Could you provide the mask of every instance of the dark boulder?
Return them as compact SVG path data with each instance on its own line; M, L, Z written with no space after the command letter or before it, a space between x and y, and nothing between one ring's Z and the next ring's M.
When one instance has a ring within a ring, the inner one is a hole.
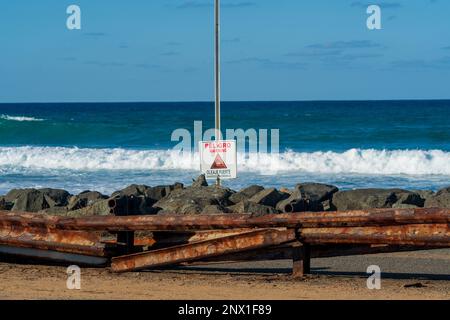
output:
M122 196L143 196L145 193L150 187L151 186L143 185L139 185L133 184L121 190L115 191L111 196L111 197Z
M331 200L333 194L339 191L339 190L336 186L324 184L316 183L305 183L296 185L295 190L305 195L306 198L319 202L322 202L327 200Z
M206 206L215 205L225 207L231 204L228 199L233 192L229 189L215 186L210 186L208 187L188 187L184 189L178 189L174 190L167 196L163 198L154 204L153 207L163 210L157 214L173 213L174 214L200 214Z
M274 208L270 206L260 204L246 200L244 200L236 204L228 207L229 211L233 213L240 214L252 214L252 216L261 216L271 214L275 214L279 212Z
M54 216L67 216L69 215L69 211L67 207L51 207L46 209L38 211L38 213Z
M44 193L38 190L34 189L23 189L22 191L14 201L14 205L11 210L13 211L34 212L38 212L45 209L50 208L50 204L47 201Z
M152 187L145 185L138 185L134 184L127 187L121 190L116 191L110 196L113 198L119 196L136 196L134 197L143 196L152 199L156 202L166 196L172 191L177 189L181 189L184 187L182 183L176 183L172 185L164 185L160 186Z
M254 185L250 186L240 190L240 191L235 193L230 196L229 200L235 204L236 204L244 200L248 200L249 199L261 191L264 190L264 187L257 185Z
M148 215L155 214L158 210L153 207L155 200L145 196L132 196L134 195L127 196L123 195L119 195L109 199L110 213L116 215L120 216L129 215Z
M450 187L448 187L438 191L437 193L430 197L426 199L424 206L428 208L432 207L443 208L450 208Z
M67 205L70 195L67 191L58 189L51 189L48 188L44 189L15 189L10 191L5 197L5 201L14 204L11 209L13 211L17 211L38 212L38 211L54 207L63 207Z
M207 187L208 185L206 178L204 174L201 174L197 179L193 181L192 186L193 187Z
M295 188L288 198L277 203L276 208L285 213L311 211L319 211L330 210L330 200L333 194L337 192L338 188L334 186L324 184L312 183L297 184Z
M152 199L155 203L163 198L167 196L174 190L178 189L182 189L184 188L183 184L179 183L176 183L172 185L166 185L147 188L144 193L145 197Z
M8 202L14 203L14 202L20 195L29 190L35 190L33 189L11 189L4 197L5 201Z
M274 188L269 188L271 189L265 189L257 193L249 199L247 200L254 203L272 207L276 206L278 202L289 197L289 195L281 192Z
M403 209L412 208L423 207L425 202L425 201L418 193L412 192L402 192L396 194L397 198L397 201L391 206L394 208L405 208Z
M429 198L433 197L435 194L435 192L430 190L418 190L414 192L416 193L425 201Z
M77 210L85 207L93 205L96 202L107 199L109 197L98 192L94 191L84 191L79 194L71 197L70 199L67 207L69 211Z
M195 203L189 203L178 206L175 210L170 208L168 209L162 209L158 207L156 207L158 216L159 215L170 215L174 214L181 215L194 215L201 214L204 208Z
M14 204L12 208L13 211L24 211L35 212L52 207L62 207L67 205L69 200L71 196L67 191L59 189L54 189L47 188L43 189L14 189L9 192L4 198L5 202Z
M5 196L0 196L0 210L11 210L14 204L13 202L7 202Z
M204 207L201 213L204 214L220 214L229 213L230 211L226 208L219 205L208 205Z
M96 216L105 216L111 214L109 204L109 199L105 199L97 201L90 205L76 210L68 211L65 214L63 211L53 210L45 210L49 214L53 214L64 215L70 217Z
M172 185L168 185L152 187L144 185L132 185L122 190L114 192L111 197L111 199L117 199L120 204L120 208L116 208L112 211L116 214L122 214L129 213L138 215L149 214L155 214L162 209L160 208L153 207L154 204L168 196L173 190L182 190L184 185L180 183L176 183Z
M359 210L375 208L392 208L397 202L397 206L401 207L420 206L421 202L423 205L423 200L419 195L407 190L397 189L358 189L356 190L340 191L334 194L332 200L332 207L337 210Z
M46 188L42 189L37 190L43 193L46 200L50 207L54 207L57 206L59 207L66 206L71 196L70 193L65 190L59 189L55 189Z

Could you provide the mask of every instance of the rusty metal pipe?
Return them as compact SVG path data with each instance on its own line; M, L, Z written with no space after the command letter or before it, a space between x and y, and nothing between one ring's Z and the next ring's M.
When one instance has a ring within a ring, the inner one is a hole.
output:
M127 216L99 216L75 218L61 217L44 218L40 217L31 218L27 215L19 215L0 213L0 225L5 222L22 224L45 227L52 227L64 230L115 231L176 231L199 230L231 229L238 228L275 228L280 227L295 228L302 227L306 228L313 227L352 227L398 225L413 224L437 224L450 223L450 209L428 208L404 209L376 209L334 212L312 212L268 215L260 217L252 217L248 214L240 215L206 215L184 216L177 215Z
M132 271L177 264L190 261L200 260L206 258L218 256L226 254L252 250L269 246L281 244L296 240L295 230L259 230L241 234L203 241L185 245L178 246L119 257L113 258L111 265L113 271L120 272Z
M100 242L100 238L97 234L79 231L65 231L34 228L11 225L12 226L2 226L0 229L0 245L4 245L16 247L30 248L78 254L93 256L106 256L105 245Z
M419 224L417 225L389 226L381 227L347 227L343 228L339 227L329 228L303 228L298 230L301 241L312 244L381 244L404 245L442 247L450 247L450 232L448 224Z

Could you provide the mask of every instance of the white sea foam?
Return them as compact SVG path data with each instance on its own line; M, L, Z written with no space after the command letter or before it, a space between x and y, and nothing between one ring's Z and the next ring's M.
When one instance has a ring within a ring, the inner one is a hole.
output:
M0 119L11 121L28 122L45 121L45 119L36 118L32 117L22 116L11 116L2 114L1 116L0 114Z
M352 149L344 152L299 152L287 151L278 155L262 154L246 156L238 155L239 172L253 172L270 175L282 171L329 174L425 175L450 175L450 152L438 150L396 150ZM118 148L112 149L92 149L53 147L0 147L0 172L16 171L22 169L38 170L40 169L81 171L86 170L199 170L199 159L198 154L181 154L174 151L152 150L130 150Z

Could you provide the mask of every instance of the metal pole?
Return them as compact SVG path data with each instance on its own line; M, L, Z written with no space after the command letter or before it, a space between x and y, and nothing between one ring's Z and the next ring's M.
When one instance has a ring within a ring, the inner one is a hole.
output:
M221 130L220 105L220 45L220 0L215 0L215 121L216 137L216 141L221 139L220 129Z
M215 0L215 132L215 137L216 141L221 140L221 125L220 102L220 68L220 0ZM216 183L218 187L221 185L220 177L218 175Z

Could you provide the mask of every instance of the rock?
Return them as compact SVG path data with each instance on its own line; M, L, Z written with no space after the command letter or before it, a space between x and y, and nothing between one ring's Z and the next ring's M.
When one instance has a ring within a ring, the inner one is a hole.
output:
M238 192L231 195L229 199L232 203L236 204L244 200L248 200L259 192L265 189L264 188L264 187L257 185L253 185L246 188L242 189Z
M52 207L47 209L39 211L38 213L40 213L55 216L67 216L69 211L67 207Z
M409 204L395 203L392 206L392 208L399 209L411 209L418 208L418 206Z
M429 198L430 198L435 195L435 192L434 192L430 190L418 190L414 192L417 193L423 200L424 198L424 201Z
M23 189L18 198L14 200L14 205L11 210L13 211L36 212L49 208L50 206L46 199L45 195L41 191L34 189Z
M69 211L77 210L94 204L95 202L103 200L109 198L99 192L93 191L85 191L77 195L71 197L67 206Z
M38 189L38 191L42 192L44 195L50 207L59 206L66 206L71 196L69 192L65 191L66 190L56 189L45 188L43 189Z
M156 202L166 196L172 191L177 189L181 189L184 187L182 183L176 183L172 185L167 185L152 187L145 185L136 185L134 184L129 186L124 189L114 192L110 197L113 198L119 196L133 196L137 197L142 196L152 199Z
M120 201L126 201L128 204L128 209L124 207L119 210L133 212L133 214L155 214L162 209L153 207L153 205L162 199L168 196L172 191L177 190L182 190L184 185L180 183L176 183L172 185L169 185L152 187L145 185L131 185L124 189L113 193L111 198L121 198L125 197L127 199ZM126 204L122 204L123 206Z
M294 192L293 194L286 199L285 199L281 201L276 204L276 209L280 211L285 213L300 212L310 211L309 208L310 207L309 202L302 194L299 194Z
M148 188L144 193L145 196L153 200L154 200L155 203L168 195L174 190L179 189L183 189L184 185L180 183L176 183L173 185L169 185L152 187Z
M293 191L287 188L283 187L281 187L280 190L280 192L285 193L290 195L294 192Z
M28 190L35 190L33 189L11 189L4 197L5 201L8 202L14 203L15 200L22 194Z
M248 201L267 206L275 207L279 201L280 201L288 197L288 195L280 192L277 189L273 188L269 188L271 189L265 189L259 192L250 198Z
M334 194L332 198L332 208L338 210L360 210L374 208L390 208L400 200L399 205L413 205L417 206L421 200L420 196L409 191L400 189L356 189L358 190L340 191Z
M51 207L60 206L67 206L70 195L67 191L59 189L52 189L46 188L44 189L14 189L9 192L5 197L5 202L12 203L14 204L11 210L16 211L20 211L37 212Z
M288 198L277 203L276 208L281 211L288 213L293 212L318 211L331 210L330 201L334 193L338 191L337 187L329 185L314 183L297 184L295 188Z
M449 187L442 189L432 196L426 199L424 206L428 208L432 207L445 208L450 208L450 187Z
M0 210L11 210L14 204L13 202L7 202L5 196L0 196Z
M418 194L414 192L406 192L404 193L400 193L396 194L397 198L397 202L393 204L392 208L412 208L423 207L425 202L425 200Z
M208 185L206 178L204 174L202 174L193 182L192 187L207 187Z
M249 201L250 200L244 200L236 204L228 207L229 211L233 213L240 214L252 214L252 216L261 216L269 214L275 214L279 212L274 208L270 206L264 205Z
M359 190L341 191L338 192L333 195L332 204L337 210L353 210L373 208L384 208L391 207L395 203L397 199L395 195L392 191L387 190L375 189L357 189Z
M157 209L153 208L154 200L148 197L144 196L135 196L131 195L129 196L123 195L119 195L112 198L108 199L110 204L110 213L120 216L129 215L147 215L156 214Z
M226 208L218 205L208 205L204 207L201 213L204 214L220 214L227 213L230 211Z
M96 202L89 206L75 210L71 211L67 211L66 216L72 217L93 216L91 215L97 216L101 216L110 215L110 209L108 203L109 199L104 199L106 200L101 200Z
M333 209L332 210L331 200L327 200L325 201L324 201L321 203L323 208L323 211L332 211Z
M185 215L194 215L199 214L203 211L202 207L195 203L189 203L191 204L186 204L182 205L176 209L176 211L165 209L158 211L158 215L172 214Z
M162 211L157 214L173 213L174 214L200 214L207 205L216 205L224 207L228 206L230 202L228 199L233 192L229 189L215 186L203 187L190 187L183 189L178 189L174 190L167 196L157 202L152 206L155 208L160 208Z
M121 190L115 191L111 196L112 198L120 195L125 196L143 196L145 193L150 187L146 185L139 185L133 184Z
M305 195L306 199L314 200L315 201L322 202L327 200L331 200L333 194L339 191L339 190L336 186L324 184L316 183L305 183L296 185L294 192L298 191Z

